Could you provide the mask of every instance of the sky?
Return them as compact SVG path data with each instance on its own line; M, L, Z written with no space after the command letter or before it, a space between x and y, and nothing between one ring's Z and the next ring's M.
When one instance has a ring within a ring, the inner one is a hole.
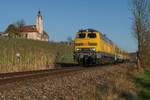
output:
M31 25L35 24L38 10L41 10L43 17L44 30L48 32L50 41L63 41L67 40L68 36L74 38L76 33L79 29L90 28L96 29L104 34L109 38L116 44L121 48L129 52L133 52L137 50L137 48L135 40L132 34L132 16L130 8L130 0L1 0L0 3L0 31L4 31L7 27L10 24L23 19L26 23L27 25Z

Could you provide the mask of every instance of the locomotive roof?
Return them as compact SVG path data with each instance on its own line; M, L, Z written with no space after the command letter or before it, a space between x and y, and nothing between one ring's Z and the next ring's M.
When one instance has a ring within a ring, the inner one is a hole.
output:
M98 31L94 29L89 28L87 29L82 29L78 31L80 32L98 32Z
M108 42L113 43L105 34L102 34L102 38Z

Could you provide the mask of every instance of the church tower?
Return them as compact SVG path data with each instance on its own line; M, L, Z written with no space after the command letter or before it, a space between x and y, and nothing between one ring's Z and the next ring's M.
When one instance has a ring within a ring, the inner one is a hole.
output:
M38 32L42 34L43 32L43 21L41 13L41 11L39 11L37 17L36 27Z

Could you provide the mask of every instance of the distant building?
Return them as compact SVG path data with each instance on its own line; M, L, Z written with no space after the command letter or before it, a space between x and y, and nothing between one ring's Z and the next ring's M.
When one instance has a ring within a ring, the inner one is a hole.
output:
M129 53L130 62L137 62L137 52L131 52L133 53Z
M20 27L20 28L19 31L20 29L19 35L20 33L20 37L30 39L42 41L48 41L49 37L47 33L43 30L43 19L40 11L39 10L36 20L36 25L28 25ZM0 37L8 37L9 33L1 32L0 33Z
M2 32L0 32L0 37L8 37L8 33Z
M43 19L40 11L39 11L37 16L37 20L36 25L29 25L21 27L20 32L21 32L21 36L25 37L24 38L36 40L44 41L48 41L49 35L48 37L48 33L47 35L43 30Z

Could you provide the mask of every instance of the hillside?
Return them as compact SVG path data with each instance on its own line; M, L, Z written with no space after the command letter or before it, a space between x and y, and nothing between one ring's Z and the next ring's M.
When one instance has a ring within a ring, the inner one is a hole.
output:
M72 47L65 44L60 43L48 42L35 41L33 40L22 39L4 38L0 38L0 51L1 49L0 56L0 72L10 72L19 71L34 70L50 68L52 68L54 67L56 63L61 63L70 62L69 60L73 61L72 56Z

